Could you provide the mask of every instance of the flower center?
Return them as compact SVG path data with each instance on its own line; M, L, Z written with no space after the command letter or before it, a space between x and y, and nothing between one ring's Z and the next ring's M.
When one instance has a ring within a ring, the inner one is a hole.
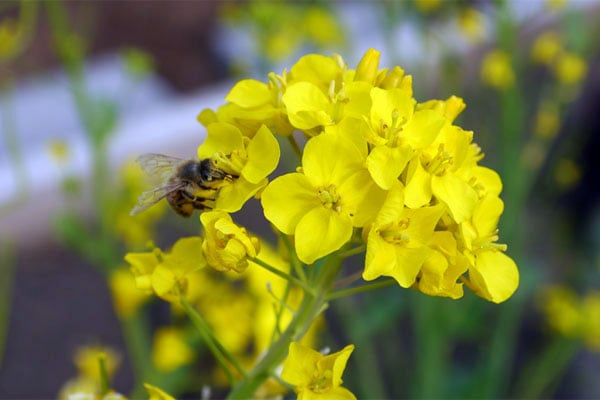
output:
M472 245L473 253L477 254L478 253L491 250L494 251L503 251L503 252L507 250L507 245L503 244L495 243L499 238L498 233L498 229L489 234L485 236L479 237L473 240Z
M332 184L324 188L318 190L317 194L319 199L322 203L324 207L332 209L337 212L341 212L341 206L339 202L341 198L337 192L336 186Z
M309 390L315 393L323 393L331 389L331 384L332 370L327 370L321 375L315 374L312 381L308 386Z
M405 231L410 225L410 219L407 218L396 222L387 224L380 227L379 230L380 235L386 242L397 245L407 245L410 241L410 236Z
M453 165L454 161L452 155L448 151L444 149L444 145L443 143L438 146L438 152L432 160L428 162L425 168L430 174L440 176L444 175L448 169Z

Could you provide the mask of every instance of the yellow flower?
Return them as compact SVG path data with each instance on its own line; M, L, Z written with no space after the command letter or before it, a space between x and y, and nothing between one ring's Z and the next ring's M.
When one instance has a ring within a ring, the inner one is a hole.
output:
M133 315L140 306L146 302L149 298L148 294L140 290L135 287L135 281L134 277L129 269L119 268L112 272L109 278L109 286L111 290L114 305L117 313L120 317L125 319Z
M310 5L306 11L301 26L306 33L308 38L312 40L318 47L322 48L328 46L341 44L343 41L343 29L338 20L337 15L325 7ZM298 25L293 28L298 30Z
M96 346L86 346L78 349L75 354L74 358L74 362L78 370L80 376L93 380L98 388L100 387L100 366L99 359L103 357L108 378L112 377L116 371L120 363L121 359L120 355L114 350L108 347Z
M350 391L342 386L342 375L351 354L354 349L354 345L349 345L340 351L326 356L312 349L295 342L291 342L288 355L283 365L283 370L281 374L282 379L294 386L299 400L320 399L334 399L339 400L356 398Z
M568 85L573 85L579 83L585 76L587 72L587 65L584 59L575 53L565 52L560 55L553 66L554 72L559 82Z
M248 258L255 258L260 248L258 239L247 234L245 228L237 226L232 220L230 215L221 211L204 212L199 216L205 231L205 239L202 246L208 265L219 271L236 270L234 271L241 273L248 267Z
M547 139L553 138L557 133L560 127L560 111L557 103L545 101L540 104L539 110L536 115L534 130L534 134L539 137Z
M560 188L564 190L569 189L573 187L579 183L581 176L581 168L572 160L563 158L558 161L555 171L555 179Z
M154 335L154 339L152 351L152 359L155 366L159 371L167 373L173 371L181 366L189 364L195 357L194 351L190 348L185 339L184 332L179 329L172 327L165 327L157 330Z
M144 386L148 392L149 400L176 400L174 397L168 394L159 388L155 386L151 385L147 383L144 383Z
M412 209L404 208L404 200L403 185L398 182L388 193L387 198L368 233L366 259L366 263L363 275L364 280L373 280L383 275L393 277L400 286L407 288L413 285L424 261L434 252L427 246L433 237L435 227L444 210L441 205Z
M266 218L282 232L289 235L295 235L295 247L299 259L308 264L339 249L350 239L354 226L362 226L374 216L383 198L383 194L375 185L364 166L367 151L366 142L358 138L352 139L348 137L333 133L322 134L309 140L305 147L302 159L302 172L290 173L277 178L270 183L262 194L262 203Z
M18 23L15 19L4 16L0 24L0 60L7 60L13 57L18 51L21 45L22 39L21 30Z
M460 30L471 43L479 43L483 40L485 32L484 20L484 14L472 7L468 7L460 12L458 19L458 25Z
M466 248L463 253L469 262L469 278L468 282L472 290L478 295L492 302L499 303L508 299L518 287L519 281L519 273L515 262L503 252L507 246L495 243L498 239L497 222L503 210L503 201L493 195L488 195L480 200L470 220L461 224L462 240L465 244Z
M231 183L221 188L214 208L230 212L238 211L248 199L266 185L268 176L277 166L280 155L280 150L277 141L269 129L264 125L259 128L251 138L244 136L236 126L225 122L215 122L207 126L208 135L205 141L198 149L198 155L199 159L211 158L217 167L230 174L239 177Z
M202 249L202 239L198 237L179 238L169 253L163 253L159 248L151 252L139 253L128 253L124 259L129 263L138 289L153 293L167 301L178 302L180 292L186 294L189 276L207 265Z
M551 65L562 50L562 40L558 33L554 31L547 31L537 37L532 47L531 53L531 57L533 61L540 64Z
M430 13L434 11L440 7L442 3L441 0L414 0L414 3L418 10L423 13L426 14Z
M511 66L510 56L502 50L493 50L484 57L481 68L481 77L484 82L485 83L494 88L500 90L504 90L514 85L515 77L512 65Z

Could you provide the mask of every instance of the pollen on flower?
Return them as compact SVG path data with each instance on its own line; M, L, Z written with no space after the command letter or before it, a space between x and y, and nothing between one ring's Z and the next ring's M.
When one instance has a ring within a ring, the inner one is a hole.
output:
M325 188L318 190L318 198L326 208L330 208L337 212L341 212L341 206L339 205L340 197L334 185L330 185Z

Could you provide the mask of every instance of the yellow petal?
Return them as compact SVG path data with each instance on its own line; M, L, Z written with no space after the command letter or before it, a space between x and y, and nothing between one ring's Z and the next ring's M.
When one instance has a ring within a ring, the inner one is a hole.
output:
M426 247L412 248L407 248L399 246L395 246L395 263L392 269L386 274L396 280L400 286L407 288L413 285L423 263L431 254L432 250Z
M238 128L232 124L221 122L216 122L207 126L207 137L203 144L198 147L198 157L201 159L213 157L215 153L220 152L228 154L235 150L243 149L243 138L242 134Z
M373 88L371 91L372 106L371 111L371 125L375 127L380 127L383 123L392 127L393 117L402 120L408 121L412 116L416 101L405 91L398 89L391 89L387 90L379 88Z
M317 196L317 191L309 182L305 175L298 173L290 173L277 178L268 185L263 192L261 197L261 201L266 219L272 223L282 232L288 234L293 234L299 221L307 212L316 207L322 207L321 203Z
M365 263L365 268L362 275L363 279L369 281L377 278L383 275L388 275L393 267L395 262L395 254L393 245L383 240L379 234L372 228L368 236L367 249Z
M441 113L431 110L426 109L415 112L410 120L405 124L400 137L407 143L416 149L424 148L432 144L440 132L446 121Z
M264 104L270 103L272 98L268 85L259 81L251 79L244 79L235 84L235 85L227 95L225 99L227 101L242 107L247 108L257 107Z
M377 186L366 169L362 169L349 177L337 188L341 199L340 204L342 213L352 216L353 224L356 227L361 227L371 222L376 216L385 200L386 192Z
M331 103L325 94L316 86L308 82L300 82L288 87L282 98L283 103L285 104L290 122L293 126L299 129L309 129L317 126L331 124L332 120L329 114L331 107Z
M471 218L478 200L478 196L475 190L469 184L453 174L448 173L441 177L433 175L431 183L433 194L447 205L452 216L457 223L460 223Z
M248 159L241 172L244 177L251 183L257 183L269 175L276 167L279 161L280 155L280 149L277 141L269 129L263 125L257 132L250 142L247 148Z
M311 264L316 260L337 250L350 240L353 228L350 217L319 205L307 213L300 219L295 230L295 246L298 257L301 261L307 264Z
M485 251L476 256L475 265L469 269L469 275L471 282L477 289L476 294L486 299L495 303L499 303L505 301L514 293L518 286L519 282L519 273L516 265L512 259L503 253L498 251Z
M266 178L257 183L248 182L244 177L239 177L235 182L220 189L216 202L215 209L222 210L231 213L239 211L245 203L248 200L253 196L267 184L267 180Z
M283 364L283 369L281 374L281 378L288 383L295 386L305 386L310 384L314 374L317 361L323 356L318 352L297 342L292 342L290 345L288 355Z
M480 200L473 214L472 221L480 237L486 236L492 233L497 229L498 221L503 211L504 207L502 200L498 197L487 196Z
M375 182L383 189L388 190L392 187L412 156L413 151L409 146L397 147L389 147L384 145L373 148L367 158L366 163L368 169Z
M418 157L415 157L410 161L408 169L405 191L405 202L408 207L413 208L417 208L422 206L428 204L431 199L432 194L431 183L431 175L422 166Z

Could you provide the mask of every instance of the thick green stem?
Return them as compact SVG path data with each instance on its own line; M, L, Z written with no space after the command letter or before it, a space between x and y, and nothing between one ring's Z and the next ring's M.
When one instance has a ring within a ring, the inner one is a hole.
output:
M292 321L278 339L271 346L266 354L254 368L248 373L248 377L244 379L234 386L227 399L246 399L251 398L254 393L261 384L272 375L274 370L282 363L286 356L291 342L301 338L314 320L322 311L325 307L326 303L326 294L332 286L341 266L341 259L331 255L327 263L323 265L317 278L315 284L315 289L316 295L305 294L304 298Z

